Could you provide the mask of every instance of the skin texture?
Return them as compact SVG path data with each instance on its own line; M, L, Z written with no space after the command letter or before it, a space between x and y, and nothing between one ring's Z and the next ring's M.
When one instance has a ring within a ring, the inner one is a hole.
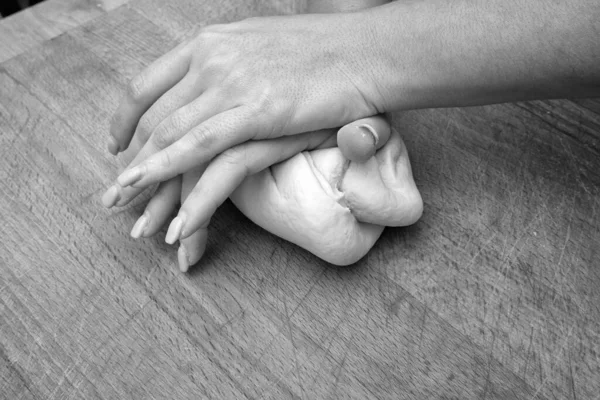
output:
M595 40L599 22L600 5L594 0L547 3L540 0L491 0L486 2L435 0L397 2L355 13L306 15L250 19L230 24L205 27L133 79L113 121L111 150L126 148L133 134L140 135L148 142L136 161L117 180L120 185L142 187L168 179L209 160L226 149L248 140L270 138L337 126L383 111L424 107L456 106L551 97L598 95L600 75L596 66L600 51Z
M383 111L439 107L456 107L551 98L600 97L600 80L598 34L600 27L600 3L596 0L552 1L536 0L411 0L395 2L362 12L365 25L371 28L373 47L368 50L370 59L375 60L370 71L384 100Z
M385 111L431 107L460 106L567 96L595 96L600 94L600 71L597 67L600 51L596 41L600 18L600 4L594 0L549 3L541 0L414 0L396 2L367 10L344 14L256 18L225 25L210 26L200 29L188 40L160 59L133 80L115 115L111 132L114 141L108 146L114 151L126 149L132 138L145 146L105 196L106 204L126 204L144 188L158 182L164 182L201 165L235 155L237 146L251 141L303 135L307 132L338 126ZM169 230L168 241L188 236L210 219L211 206L192 218L186 201ZM316 138L304 136L304 144L313 144ZM302 148L295 140L290 142L296 151Z
M146 144L136 159L144 160L141 164L120 175L117 181L122 186L144 186L165 180L209 160L225 150L248 140L261 140L339 126L377 113L377 106L363 93L369 85L358 83L356 60L350 59L346 54L360 49L345 47L341 32L348 31L356 18L338 17L353 14L338 14L337 20L331 21L329 15L307 16L293 16L299 22L289 24L287 18L275 17L245 20L238 23L205 27L192 38L160 59L134 79L113 121L113 136L121 138L119 148L126 147L132 133L142 136ZM313 45L302 50L311 61L298 63L298 37L312 36ZM160 148L165 150L154 155ZM197 151L188 151L193 146ZM325 49L327 57L321 55ZM332 107L331 100L337 104Z
M161 183L148 204L144 214L138 219L130 234L135 238L152 236L157 233L177 207L180 199L185 202L207 167L207 163L193 170ZM375 151L383 146L389 138L390 130L388 121L382 117L373 117L356 121L341 128L338 132L337 138L343 152L348 152L351 160L363 163L375 154ZM262 142L260 146L252 146L253 152L245 151L249 146L239 146L235 153L237 156L227 157L231 165L238 165L237 180L230 181L229 191L233 191L236 182L244 176L259 168L257 161L262 161L264 166L273 164L276 160L273 156L273 148ZM203 226L185 238L181 238L178 253L178 262L181 270L185 271L199 260L204 252L207 238L207 221ZM314 4L318 4L319 12L354 11L354 10L380 4L382 1L365 0L348 3L337 0L309 2L309 8L314 8ZM113 192L103 198L104 203L109 206L115 203L123 205L140 191L115 186ZM147 140L143 135L135 134L124 157L130 161L136 156ZM326 140L319 144L320 147L334 146L333 130L325 134ZM121 148L113 140L109 145L109 149L114 155ZM369 136L374 135L373 139L364 140L366 127ZM309 148L315 145L306 140L303 148ZM222 197L211 202L217 205L224 201ZM169 241L176 241L173 237L173 228L168 236ZM302 140L298 143L302 149ZM264 150L260 151L261 146Z

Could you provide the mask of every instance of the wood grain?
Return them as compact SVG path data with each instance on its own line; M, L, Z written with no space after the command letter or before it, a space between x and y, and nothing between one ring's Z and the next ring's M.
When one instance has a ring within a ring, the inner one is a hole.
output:
M142 210L141 204L110 212L99 204L99 196L116 175L119 165L104 151L108 121L126 81L179 40L192 25L229 21L252 15L292 13L302 9L301 3L270 1L141 0L106 13L0 65L0 317L0 397L10 399L128 398L477 399L597 399L600 392L600 220L597 203L600 198L600 108L598 100L535 102L460 109L414 111L394 115L394 126L402 133L411 154L414 174L426 204L424 218L411 228L387 229L372 251L352 268L333 268L308 253L254 226L227 201L213 218L207 257L187 276L177 272L175 250L159 238L134 241L127 232Z
M7 60L63 33L95 18L126 3L128 0L47 0L3 19L0 25L0 62Z

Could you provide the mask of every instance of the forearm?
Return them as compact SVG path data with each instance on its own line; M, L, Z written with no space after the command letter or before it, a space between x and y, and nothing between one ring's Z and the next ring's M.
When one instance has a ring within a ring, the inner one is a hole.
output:
M375 85L372 89L382 110L474 105L545 98L600 96L600 3L596 0L561 1L533 0L415 0L397 2L361 12L371 41L365 50L369 61L364 67Z

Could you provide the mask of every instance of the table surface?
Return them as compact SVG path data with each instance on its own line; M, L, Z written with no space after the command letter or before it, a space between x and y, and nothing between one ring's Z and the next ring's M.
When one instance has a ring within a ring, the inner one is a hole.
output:
M164 243L164 232L154 239L132 240L127 233L143 209L142 203L120 210L105 210L98 199L120 168L105 150L108 121L126 82L138 71L172 46L192 25L231 21L252 15L293 13L302 6L280 1L137 0L109 12L83 0L52 0L45 6L70 4L60 19L51 19L40 32L28 18L25 30L15 29L23 13L1 21L0 31L15 40L2 40L0 72L0 377L0 397L10 399L229 398L558 399L596 399L600 391L600 100L534 102L459 109L423 110L394 114L394 124L408 145L415 177L426 204L420 222L408 228L387 229L369 254L352 268L336 268L251 224L229 201L220 208L211 226L208 254L189 275L178 273L175 249Z

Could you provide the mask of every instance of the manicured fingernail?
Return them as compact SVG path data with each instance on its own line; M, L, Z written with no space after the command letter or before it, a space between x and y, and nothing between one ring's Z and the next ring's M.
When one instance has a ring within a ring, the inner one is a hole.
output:
M168 229L167 234L165 239L166 243L170 244L174 244L180 237L184 222L184 221L180 215L172 221Z
M108 144L108 150L111 154L116 155L117 155L120 150L120 146L116 139L114 137L110 136L109 135Z
M375 146L377 146L377 145L379 141L379 137L376 131L373 127L368 124L363 124L358 126L358 127L363 133L371 135Z
M131 234L132 237L136 239L140 238L143 234L145 229L148 225L149 219L146 213L144 213L137 221L132 229Z
M106 191L102 197L102 202L105 207L110 208L114 206L116 204L120 197L119 190L118 186L114 185L113 185Z
M187 250L186 250L184 245L183 244L179 246L178 253L178 260L180 271L184 273L188 271L189 267L189 262Z
M134 184L141 179L142 175L142 171L139 167L135 167L125 171L117 178L117 182L123 187L130 186Z

